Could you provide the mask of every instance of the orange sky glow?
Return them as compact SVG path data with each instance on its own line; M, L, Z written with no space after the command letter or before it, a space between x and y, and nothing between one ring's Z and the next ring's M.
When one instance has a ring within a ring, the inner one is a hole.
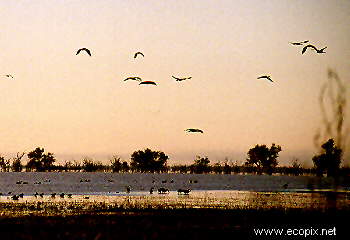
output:
M163 151L170 157L169 164L192 163L196 155L208 156L212 163L226 159L243 163L249 149L257 144L279 144L282 148L279 160L281 164L290 164L295 157L302 163L311 166L313 155L317 153L313 140L318 128L322 128L321 113L318 98L323 84L328 81L327 72L329 68L337 72L347 89L346 96L349 107L350 85L350 51L348 46L350 37L350 2L346 0L333 1L329 0L272 0L268 1L252 0L223 0L143 1L101 0L49 1L49 0L0 1L0 87L1 91L0 106L0 154L12 157L18 152L30 151L39 146L55 154L58 161L81 160L85 155L107 163L112 155L118 155L127 160L134 151L146 148ZM308 40L312 44L320 48L327 46L325 54L319 54L309 49L301 55L302 46L293 46L290 42ZM135 81L122 81L129 76L138 76L147 81L155 81L157 85L140 85ZM350 125L350 114L348 106L345 110L345 127ZM76 51L83 47L90 49L92 57L83 52L76 56ZM204 133L186 133L187 128L203 129ZM270 75L274 82L257 79L260 75ZM172 76L193 78L183 81L175 81ZM349 146L343 161L350 164ZM142 52L145 56L133 57L136 51ZM7 78L5 74L12 74L14 78Z

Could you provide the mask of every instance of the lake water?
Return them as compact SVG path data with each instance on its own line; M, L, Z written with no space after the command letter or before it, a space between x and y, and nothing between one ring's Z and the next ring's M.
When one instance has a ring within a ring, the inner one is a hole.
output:
M223 207L227 208L242 207L293 207L297 208L310 207L323 208L332 204L340 208L349 206L350 200L349 183L342 179L336 186L333 179L307 176L279 176L257 175L230 175L208 174L170 174L110 173L62 172L42 173L30 172L12 173L0 172L0 202L13 202L11 196L23 193L23 197L15 202L53 202L106 203L121 204L125 203L137 205L151 205L197 207ZM191 189L190 195L178 195L177 189ZM168 194L158 194L157 188L170 189ZM336 197L327 193L337 191ZM153 195L148 191L154 187ZM58 195L62 193L66 193L62 198ZM55 199L50 195L56 193ZM127 194L127 187L131 189ZM41 196L34 193L43 194ZM67 196L72 193L72 197Z

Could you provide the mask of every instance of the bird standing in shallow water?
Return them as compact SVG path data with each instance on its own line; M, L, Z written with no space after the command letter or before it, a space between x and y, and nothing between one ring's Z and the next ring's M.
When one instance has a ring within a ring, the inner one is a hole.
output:
M83 51L87 52L88 55L91 56L91 51L89 49L85 48L83 48L79 49L76 53L77 56L81 51Z

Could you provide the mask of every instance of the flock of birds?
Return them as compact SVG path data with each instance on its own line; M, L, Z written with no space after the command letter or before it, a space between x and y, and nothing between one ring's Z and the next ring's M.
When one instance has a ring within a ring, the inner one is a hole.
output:
M328 47L324 47L320 49L317 48L313 45L309 44L305 46L304 46L301 53L303 54L305 53L307 49L311 49L315 51L317 52L315 53L319 53L321 54L326 52L324 50ZM306 41L294 42L290 42L290 44L297 46L302 46L307 43L309 43L309 40L304 40ZM275 82L271 79L271 76L269 75L263 75L261 76L260 76L256 79L265 79L271 82Z
M139 82L139 85L157 85L156 82L152 81L143 81L140 77L134 76L130 77L128 77L123 81L128 81L130 80ZM203 133L203 130L198 129L194 128L189 128L185 130L186 132L197 133ZM84 51L90 56L92 56L90 50L86 48L81 48L77 50L76 55L80 54L83 50ZM172 77L177 81L182 81L191 79L193 77L185 77L181 78L173 76ZM135 60L138 56L140 56L144 57L143 53L138 51L134 55Z
M301 53L303 54L308 50L306 49L311 49L315 51L320 54L325 53L325 51L324 50L328 47L324 47L320 49L311 44L309 44L305 46L303 45L309 43L309 39L304 41L296 42L289 42L293 45L298 46L304 46L302 49ZM139 85L158 85L153 81L144 81L139 77L135 76L133 77L129 77L123 80L126 81L131 80L140 82L139 83ZM203 130L195 128L189 128L184 130L187 132L192 133L204 133ZM265 79L271 82L274 82L271 77L270 75L263 75L256 78L259 79ZM193 77L185 77L181 78L173 76L172 77L172 78L179 82L191 79ZM89 56L91 56L91 51L86 48L82 48L77 51L76 55L77 55L82 51L86 51ZM141 52L137 52L134 54L134 58L137 58L138 55L144 57L144 54Z
M73 194L69 193L55 193L57 192L47 194L35 192L33 195L29 195L29 196L33 196L36 198L44 198L44 196L48 196L52 199L56 198L56 196L58 196L63 199L63 198L67 197L68 198L72 198ZM168 183L173 184L175 182L172 178L171 180L161 180L160 179L159 184L160 182L162 187L157 188L158 195L159 194L166 194L170 193L170 189L163 187L165 186L163 185ZM13 200L19 200L20 198L24 198L24 193L16 194L15 194L11 191L4 195L11 195L9 198ZM180 195L188 195L191 191L191 189L187 188L179 188L176 192ZM157 180L153 179L152 182L153 187L150 188L149 193L153 194L156 189L155 187L156 181ZM17 186L18 185L27 185L31 183L28 181L18 180L20 181L16 181ZM51 183L51 180L46 179L43 181L36 181L35 180L34 185L38 184L47 183ZM125 187L125 193L129 194L133 188L129 185ZM199 180L193 179L189 179L188 182L190 184L197 184ZM92 181L89 179L80 179L80 183L89 183ZM109 183L113 183L115 181L112 179L105 180ZM89 199L88 195L83 197L85 199ZM136 184L139 182L135 179L134 182ZM0 192L0 197L4 194ZM140 190L144 190L142 186ZM117 193L121 193L118 191L114 192Z
M290 44L297 46L303 46L301 53L303 54L309 49L316 51L316 53L321 54L325 53L325 50L327 47L320 48L320 49L311 44L309 44L305 46L303 45L309 43L309 39L304 41L296 42L290 42ZM123 81L128 81L130 80L139 82L139 85L157 85L157 83L156 82L147 80L147 81L142 80L140 77L134 76L132 77L128 77ZM93 56L92 55L91 51L87 48L84 47L77 50L76 55L83 53L81 52L86 52L89 56ZM204 133L203 130L195 128L189 128L184 130L187 132L192 133ZM179 82L187 80L189 80L193 77L180 77L172 76L172 78ZM270 75L262 75L257 78L258 79L265 79L271 82L274 82L271 77ZM143 53L138 51L134 55L135 60L138 56L140 56L145 57ZM10 74L5 74L4 76L8 78L14 79L14 76Z

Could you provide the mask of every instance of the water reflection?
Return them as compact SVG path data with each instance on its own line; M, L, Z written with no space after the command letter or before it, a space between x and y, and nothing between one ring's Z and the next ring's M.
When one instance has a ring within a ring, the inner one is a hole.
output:
M289 192L285 191L277 192L263 192L241 191L216 190L214 191L193 191L188 195L179 194L175 191L171 191L167 194L150 194L144 191L127 193L123 192L90 193L74 194L70 196L67 194L60 198L58 192L54 197L48 193L39 198L32 195L25 195L17 200L13 200L11 196L0 196L0 203L28 204L28 205L40 203L47 206L55 205L62 206L83 205L87 208L98 208L99 206L113 208L208 208L222 208L226 209L247 208L261 209L268 208L308 208L323 209L328 208L341 209L349 206L350 200L350 196L349 192L316 191L308 192Z

